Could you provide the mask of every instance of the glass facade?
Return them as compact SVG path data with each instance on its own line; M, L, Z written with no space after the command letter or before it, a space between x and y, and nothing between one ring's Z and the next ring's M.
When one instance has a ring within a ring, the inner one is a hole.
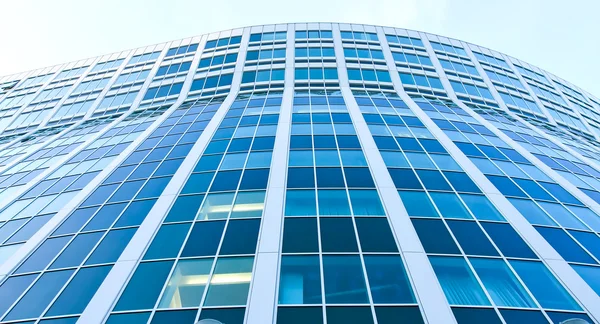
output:
M45 324L100 323L116 324L207 323L243 324L352 323L363 324L600 323L600 99L551 73L499 52L443 36L386 27L328 23L305 23L257 26L224 31L92 58L0 78L0 323Z

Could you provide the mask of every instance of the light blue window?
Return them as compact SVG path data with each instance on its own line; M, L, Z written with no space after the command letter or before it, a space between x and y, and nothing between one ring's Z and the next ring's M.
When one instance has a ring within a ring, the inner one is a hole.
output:
M418 64L420 63L416 55L407 53L405 55L408 62L409 63Z
M344 151L340 151L341 156L343 165L346 166L367 166L367 162L363 153L359 150L342 150Z
M384 59L383 52L380 50L371 50L371 55L373 59L379 59L383 60Z
M335 57L335 53L333 48L331 47L326 47L322 48L322 53L323 57Z
M167 288L164 291L159 303L159 308L197 307L200 304L206 285L205 281L192 285L187 283L195 277L209 276L213 262L213 258L208 259L181 260L175 268L167 284ZM185 293L180 292L185 291Z
M504 221L505 219L485 196L481 195L464 194L460 194L460 196L468 207L478 220L489 220Z
M350 209L347 195L345 190L318 190L319 215L350 215Z
M391 135L388 129L385 125L375 124L369 124L368 127L370 131L373 136L389 136Z
M323 72L322 68L309 68L309 75L310 79L323 79Z
M498 306L520 307L535 308L536 306L532 299L503 260L499 259L479 258L470 258L471 263L493 301Z
M321 293L320 264L318 256L282 256L279 290L279 304L319 304L322 302Z
M495 165L490 160L481 158L470 158L470 159L477 167L482 172L486 174L503 175L502 171Z
M370 53L368 49L360 49L360 48L356 50L358 58L362 58L367 59L371 57Z
M348 70L347 68L348 76L349 80L353 80L358 81L362 80L360 69L355 69L349 68Z
M313 160L313 154L312 150L294 150L289 152L289 166L312 166L314 165Z
M307 57L308 55L308 49L306 48L295 48L295 57Z
M429 84L427 80L427 77L423 75L414 75L415 81L418 86L429 87Z
M273 57L274 59L279 58L285 58L285 49L274 49L273 52Z
M268 81L270 80L270 76L271 70L261 70L256 72L256 82Z
M391 167L409 167L408 162L404 156L404 154L400 152L382 151L381 154L386 165L386 166Z
M357 53L355 48L344 48L344 56L348 58L355 58L357 57Z
M311 124L293 124L292 127L292 132L291 130L292 135L311 135L312 133L312 129Z
M525 178L527 177L524 172L519 169L516 165L511 162L505 161L495 161L497 166L501 168L506 174L512 177L521 177Z
M372 70L362 69L362 74L364 82L365 81L377 81L375 70Z
M295 79L298 80L307 80L308 78L308 68L296 68L295 71Z
M531 200L521 199L507 198L531 224L548 225L553 226L557 225L544 211Z
M283 69L273 69L272 72L271 80L276 81L280 81L284 80L285 76L285 70Z
M376 190L349 190L350 197L353 211L354 215L361 216L385 216L384 210Z
M305 216L316 215L316 198L314 190L289 190L286 192L285 213L286 216Z
M457 92L462 93L466 93L466 91L462 83L456 81L450 80L451 85L454 91Z
M230 169L242 169L245 163L247 154L245 153L237 153L235 154L226 154L224 158L220 168L221 170Z
M323 69L324 73L324 79L329 80L337 79L338 78L337 69L335 68L325 68Z
M600 296L600 267L587 266L581 265L571 265L574 269L595 292Z
M310 48L309 49L309 57L320 57L321 55L321 48L319 47L312 47Z
M352 135L356 134L353 125L349 124L334 124L334 127L337 135Z
M405 53L393 52L392 51L392 55L395 61L400 62L406 62L407 60L404 54Z
M261 50L259 54L259 60L266 59L271 59L273 54L272 50Z
M327 255L323 257L323 266L325 293L325 299L328 304L365 303L369 303L365 280L360 259L357 255Z
M411 74L403 73L399 73L401 81L404 84L414 85L415 83L415 81L412 75Z
M366 267L371 291L374 303L414 303L416 302L406 274L402 260L399 256L391 255L370 255L364 257Z
M543 263L539 262L514 260L510 260L509 262L540 304L543 308L573 310L582 310L576 302L550 272Z
M453 218L468 219L472 219L471 215L468 212L456 194L452 193L430 192L431 197L438 208L443 217Z
M491 305L483 290L479 284L463 258L457 257L428 257L431 263L448 301L452 305Z
M265 168L269 167L271 163L272 153L270 152L251 152L248 158L246 165L247 168L260 168L265 167Z
M432 88L440 89L444 89L442 84L440 80L438 78L434 77L428 77L429 82Z
M569 210L581 219L596 232L600 232L600 217L589 209L585 207L573 206L566 206Z
M460 167L454 160L450 155L444 154L430 154L430 156L440 169L445 170L452 170L459 171L463 170Z
M377 78L380 82L391 82L391 79L389 74L388 71L378 70L376 70Z
M340 162L337 150L316 150L315 153L316 166L339 166Z
M559 204L555 203L543 202L540 201L539 203L541 207L557 221L560 225L564 227L580 229L585 230L590 230L563 206Z
M333 125L329 124L313 124L313 134L316 135L333 135L334 133L333 129Z
M409 216L434 217L439 217L439 216L433 205L431 201L425 192L421 191L398 191L401 198Z
M435 169L435 166L429 157L425 153L407 152L406 151L406 156L414 168L424 168Z

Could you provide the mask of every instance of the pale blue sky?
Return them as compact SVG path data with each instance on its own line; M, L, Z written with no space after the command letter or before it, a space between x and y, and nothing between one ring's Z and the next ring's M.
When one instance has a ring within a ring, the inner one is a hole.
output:
M300 0L296 1L256 0L108 0L99 1L78 0L3 0L0 6L0 76L79 59L210 32L251 25L288 22L327 21L373 24L413 29L434 33L467 41L503 52L545 69L581 87L595 95L600 97L600 36L599 0L328 0Z

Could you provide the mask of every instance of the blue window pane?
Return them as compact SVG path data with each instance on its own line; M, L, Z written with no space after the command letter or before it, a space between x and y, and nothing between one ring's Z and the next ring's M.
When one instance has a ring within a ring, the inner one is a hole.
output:
M593 233L589 232L584 232L569 230L568 232L581 244L594 256L597 258L600 258L600 237Z
M448 301L452 305L491 305L477 281L463 258L453 257L428 257L431 263Z
M94 267L84 268L79 271L63 291L45 315L48 316L53 316L82 313L85 308L112 267L110 266L102 266L98 267Z
M144 259L158 259L163 258L176 257L179 252L190 227L190 224L173 224L169 225L162 225L153 240L150 246L144 255Z
M74 270L65 270L61 271L44 273L41 277L25 295L20 300L5 317L4 320L12 320L37 317L41 315L44 310L74 272Z
M43 270L49 263L69 241L71 238L71 236L63 236L65 237L52 238L45 240L39 248L18 268L17 273L22 273Z
M456 194L450 193L431 192L430 194L435 204L438 208L443 217L452 218L470 219L472 218Z
M446 222L462 248L465 254L472 255L479 255L498 256L498 253L476 222L470 221L449 221Z
M369 255L364 257L365 265L371 291L374 303L415 303L415 299L412 292L404 266L400 257L392 255L386 256L382 256Z
M485 308L452 308L452 310L456 319L459 324L477 324L481 323L490 324L500 324L502 323L495 311L493 309Z
M359 237L362 252L397 252L398 250L395 240L391 231L387 218L377 218L357 217L355 220Z
M540 262L514 260L510 260L509 262L534 296L544 308L572 310L580 310L579 306L560 283L554 277L546 267L545 265Z
M319 215L350 215L350 209L347 195L345 190L318 190Z
M279 290L279 304L319 304L322 302L319 258L318 256L282 256Z
M316 215L316 195L314 190L288 190L286 194L286 199L285 216L303 216Z
M127 286L123 292L114 309L115 311L126 310L144 309L153 308L166 280L174 261L162 261L160 262L155 262L141 263L133 275Z
M86 262L86 265L113 262L115 262L121 254L125 247L129 242L134 233L136 232L137 228L128 228L130 229L114 230L109 231L102 241L90 256Z
M358 248L352 219L348 217L340 217L338 218L321 218L320 221L321 243L323 252L358 252Z
M407 211L410 216L435 217L439 217L439 216L427 194L423 191L402 191L398 191L398 192Z
M481 195L461 194L460 196L468 207L478 220L484 220L503 221L504 218L499 212L485 196Z
M378 307L376 305L375 310L378 324L396 324L400 318L407 323L416 324L424 324L424 322L420 311L418 307L405 307L407 306L399 307L382 306Z
M503 254L508 257L537 258L535 254L531 249L513 228L509 224L501 223L493 223L481 222L482 226Z
M372 324L374 323L371 309L366 306L361 307L353 306L351 307L326 307L327 324L332 324L355 323L368 324Z
M316 218L285 218L284 223L284 228L282 250L284 253L307 252L318 252L319 250L317 222Z
M596 293L596 294L600 295L600 267L596 267L580 265L571 265L577 272L586 282Z
M351 203L353 212L356 216L360 215L364 215L375 216L379 215L383 216L385 213L376 190L349 190Z
M586 252L562 229L542 227L535 227L538 231L559 253L566 261L596 264L593 258Z
M183 257L194 256L202 256L215 255L217 251L221 239L225 224L225 221L213 221L209 222L197 222L194 226L187 240L187 242L181 254Z
M416 230L420 240L426 252L430 253L459 254L460 252L444 223L440 220L418 219L412 219L412 222Z
M11 277L4 282L0 287L0 312L4 313L17 299L29 286L37 277L39 275L36 274L32 275L19 276Z
M306 323L323 324L323 311L321 307L278 307L277 312L277 323L284 323L295 324Z
M355 303L369 303L361 262L359 256L345 255L325 255L323 258L323 267L325 291L325 299L328 304Z
M479 277L483 283L495 304L500 306L536 308L535 304L518 280L503 260L497 259L470 258L471 263Z
M254 219L247 220L240 220L230 221L227 227L220 250L219 255L225 255L250 254L255 253L260 225L260 220Z
M114 226L116 227L135 226L140 225L145 218L148 214L154 205L156 201L155 199L151 199L152 200L135 201L131 203L121 216Z
M53 263L50 268L54 269L80 265L100 239L102 238L103 234L102 232L95 232L93 233L81 234L77 236Z

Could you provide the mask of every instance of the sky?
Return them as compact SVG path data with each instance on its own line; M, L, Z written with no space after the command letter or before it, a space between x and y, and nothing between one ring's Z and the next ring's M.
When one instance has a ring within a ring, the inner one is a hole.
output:
M596 0L328 0L301 0L297 1L267 0L104 0L100 1L80 0L4 0L0 5L0 76L172 40L244 26L295 22L344 22L380 25L419 30L459 39L490 48L510 55L544 69L600 97L600 38L598 34L600 30L600 1Z

